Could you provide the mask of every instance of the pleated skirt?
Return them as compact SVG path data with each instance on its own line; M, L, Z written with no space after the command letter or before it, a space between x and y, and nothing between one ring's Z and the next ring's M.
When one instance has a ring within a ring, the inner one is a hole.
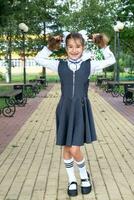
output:
M81 146L85 144L83 143L90 143L96 140L97 140L96 132L95 127L92 111L91 105L89 100L87 97L81 98L72 98L74 99L69 98L65 98L61 97L56 109L56 143L57 145L70 146Z

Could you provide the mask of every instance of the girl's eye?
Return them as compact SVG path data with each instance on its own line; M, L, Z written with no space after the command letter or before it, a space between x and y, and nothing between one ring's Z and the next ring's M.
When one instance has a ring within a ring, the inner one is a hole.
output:
M76 46L75 48L80 48L82 46L78 45L80 46ZM73 48L73 46L68 46L68 48Z

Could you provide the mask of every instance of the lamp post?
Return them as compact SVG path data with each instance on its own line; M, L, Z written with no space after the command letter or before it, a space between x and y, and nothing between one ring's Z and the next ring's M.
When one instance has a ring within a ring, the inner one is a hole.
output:
M26 84L26 66L25 53L25 33L28 32L28 26L24 23L20 23L19 26L19 28L22 32L23 39L22 37L23 45L22 44L23 52L23 75L24 79L22 80L24 80L24 84Z
M120 31L123 30L124 26L124 23L123 23L119 21L117 21L115 26L114 27L115 34L114 39L114 48L116 59L117 60L114 66L114 79L115 81L119 81L119 75L120 71L119 66L120 49Z
M8 69L9 83L11 83L12 79L11 81L12 77L11 74L12 60L12 36L11 27L11 23L10 26L8 27L10 27L7 39L8 41Z

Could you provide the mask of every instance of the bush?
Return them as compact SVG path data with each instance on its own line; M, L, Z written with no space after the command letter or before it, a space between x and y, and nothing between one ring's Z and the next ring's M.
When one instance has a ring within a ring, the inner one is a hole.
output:
M0 80L4 80L4 77L2 73L0 71Z

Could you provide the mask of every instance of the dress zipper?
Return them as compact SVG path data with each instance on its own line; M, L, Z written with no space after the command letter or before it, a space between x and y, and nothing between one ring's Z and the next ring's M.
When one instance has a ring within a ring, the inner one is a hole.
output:
M72 97L74 97L74 93L75 85L75 71L73 71L73 86Z
M72 99L74 97L75 87L75 73L77 70L77 64L75 64L76 69L75 70L74 72L73 70L73 84L72 95Z

